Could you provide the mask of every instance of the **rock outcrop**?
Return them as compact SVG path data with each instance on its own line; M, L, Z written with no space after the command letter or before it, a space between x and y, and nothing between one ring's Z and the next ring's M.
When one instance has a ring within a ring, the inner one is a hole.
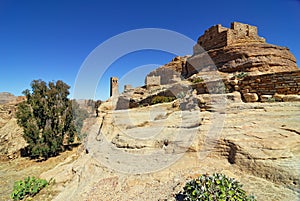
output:
M156 76L160 76L160 84L164 85L167 84L171 84L177 82L181 80L181 76L182 72L186 65L187 58L191 57L189 56L182 56L184 57L177 56L170 62L162 66L151 72L147 75L147 77Z
M257 35L257 27L235 22L231 24L231 28L226 28L219 25L214 26L205 31L204 35L199 38L197 43L194 48L194 53L192 57L188 58L186 67L183 71L183 76L188 77L196 73L213 69L226 73L239 72L268 73L275 72L280 72L298 70L295 57L291 53L288 48L269 44L265 42L265 40ZM204 59L209 56L212 60Z
M0 104L4 104L10 102L11 102L17 99L17 97L10 93L6 92L1 92L0 95Z
M216 108L210 111L202 112L198 110L182 111L173 108L171 103L142 108L119 111L111 111L104 114L98 119L95 125L91 126L86 144L87 154L82 152L78 159L71 163L67 160L53 169L41 175L45 179L55 178L56 182L54 188L61 192L53 200L132 200L136 199L141 200L175 200L175 194L181 190L187 180L201 174L217 172L221 172L240 181L246 191L256 196L258 200L297 200L300 194L299 189L300 152L299 147L300 141L298 117L299 113L299 103L244 103L236 100L225 104L225 110L221 112ZM212 96L199 97L204 102L211 102ZM211 129L215 129L221 127L220 133L211 133ZM222 113L226 114L224 121L220 120Z
M23 132L23 129L18 126L17 121L15 118L16 104L14 104L16 100L14 98L13 103L1 104L0 105L0 158L3 159L10 159L18 157L20 154L20 150L26 146L27 145L25 141L22 136Z

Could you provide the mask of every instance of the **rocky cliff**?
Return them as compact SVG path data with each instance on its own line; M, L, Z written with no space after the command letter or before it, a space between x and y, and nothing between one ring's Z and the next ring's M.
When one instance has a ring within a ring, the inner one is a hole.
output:
M214 26L205 31L203 35L199 37L197 43L194 47L194 51L192 56L176 57L169 63L149 73L149 76L156 75L161 76L161 84L170 83L174 75L178 76L179 75L184 78L187 78L200 72L213 71L217 71L225 73L246 72L253 74L260 74L278 72L282 72L299 70L296 63L296 59L287 47L283 47L266 43L266 40L258 35L257 27L246 24L235 22L233 22L230 29L219 25Z
M15 117L16 105L18 102L17 97L13 97L15 98L8 100L6 99L7 104L0 104L0 158L3 159L10 159L18 157L20 154L20 149L25 147L26 143L22 136L23 130L17 125L17 121ZM11 101L12 100L12 102L8 102Z
M240 72L266 73L275 72L280 72L298 70L295 58L288 48L269 44L262 38L258 36L257 27L246 24L235 22L233 22L230 29L219 25L214 26L205 31L204 35L200 36L197 43L194 47L194 55L188 59L183 74L186 78L200 71L205 71L215 65L215 69L225 73ZM212 60L202 58L209 56Z

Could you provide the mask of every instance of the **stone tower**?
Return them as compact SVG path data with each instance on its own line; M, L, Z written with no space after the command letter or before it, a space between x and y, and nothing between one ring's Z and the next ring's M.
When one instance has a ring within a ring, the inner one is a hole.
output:
M118 95L119 94L118 83L118 78L116 77L111 77L110 80L110 96L113 97Z

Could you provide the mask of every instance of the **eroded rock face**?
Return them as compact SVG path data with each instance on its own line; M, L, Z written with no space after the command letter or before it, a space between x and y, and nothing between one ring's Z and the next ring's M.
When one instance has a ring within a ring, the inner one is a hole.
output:
M268 73L273 72L280 72L298 70L295 58L288 48L269 44L265 42L262 38L257 35L257 27L235 22L232 24L231 28L225 28L220 25L214 26L207 30L204 35L200 37L194 48L194 54L192 57L188 58L186 66L183 70L183 76L188 77L200 71L207 71L213 68L225 73L240 72ZM213 61L206 57L209 56Z
M189 58L189 56L182 56L184 57L177 56L170 62L164 65L149 73L147 76L160 76L160 84L165 85L165 84L169 84L177 82L181 80L181 76L182 72L186 65L187 58Z
M175 200L174 195L181 190L187 180L196 177L200 174L221 172L240 181L246 191L256 196L257 200L297 200L300 194L299 189L299 168L300 151L299 147L300 141L298 115L299 117L299 103L251 103L245 104L234 101L227 104L225 112L226 116L221 133L216 136L208 134L213 122L216 112L180 111L172 108L171 104L163 104L141 109L134 109L103 114L90 129L86 145L89 154L81 153L79 158L73 162L68 159L48 172L41 175L45 179L55 178L56 182L54 188L61 192L52 200L97 200L101 199L108 200L135 200L138 196L139 200ZM117 168L122 167L124 172L134 169L139 166L144 169L150 168L153 161L142 159L158 151L162 160L154 161L153 165L173 157L182 154L179 160L168 166L157 171L145 174L125 174ZM190 133L195 131L197 135L187 145L173 136L182 134L181 140L186 140ZM122 158L127 154L134 156L130 161ZM105 141L111 142L112 148L106 146ZM209 102L209 97L202 97L204 101ZM145 134L154 135L149 138Z
M24 148L27 144L23 137L22 136L23 132L22 128L18 126L17 121L14 116L15 116L16 106L13 104L0 104L0 158L5 159L10 159L18 157L20 154L20 149Z

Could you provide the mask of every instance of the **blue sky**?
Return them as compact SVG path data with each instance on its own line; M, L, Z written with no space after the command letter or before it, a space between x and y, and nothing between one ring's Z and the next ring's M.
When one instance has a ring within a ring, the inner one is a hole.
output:
M0 0L0 92L7 91L19 96L24 89L30 88L30 82L34 79L41 79L45 81L62 80L71 86L72 91L79 70L88 56L96 47L112 37L127 31L144 28L160 28L175 31L195 40L207 29L213 25L218 24L228 27L232 21L238 21L258 26L260 36L265 37L268 43L289 47L299 63L300 57L300 45L299 41L300 31L300 2L295 0L249 1L209 1L191 0L187 1L165 0L156 0L146 1L136 0L118 1L114 0L108 1L85 0L87 1L65 0L29 0L25 1L19 0ZM116 60L111 66L105 67L107 70L100 80L94 97L85 97L87 98L106 99L109 95L108 85L110 76L117 76L121 78L120 92L123 90L122 81L135 85L141 85L144 81L144 71L158 66L156 65L149 66L148 64L156 64L161 65L170 61L174 55L170 53L154 50L145 50L131 53Z

